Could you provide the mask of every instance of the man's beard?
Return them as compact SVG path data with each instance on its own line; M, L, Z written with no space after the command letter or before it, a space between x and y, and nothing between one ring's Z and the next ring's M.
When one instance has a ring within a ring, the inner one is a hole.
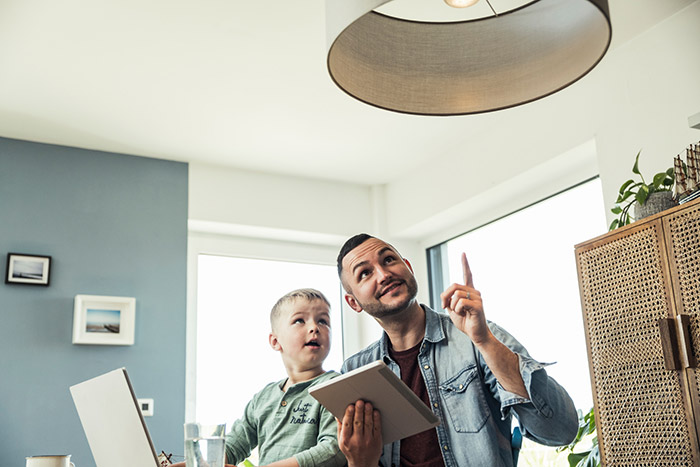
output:
M366 313L374 318L379 320L399 314L407 308L417 296L417 282L412 275L403 282L406 285L407 291L406 299L397 304L391 305L386 305L382 303L377 298L377 301L366 305L358 301L358 303Z

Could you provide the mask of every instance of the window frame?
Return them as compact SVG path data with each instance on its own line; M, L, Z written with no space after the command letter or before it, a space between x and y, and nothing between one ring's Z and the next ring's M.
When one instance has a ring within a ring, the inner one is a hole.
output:
M445 280L448 276L448 268L447 243L457 238L475 231L522 211L590 182L600 178L598 174L568 187L518 208L451 237L431 247L426 248L426 256L428 275L430 306L435 310L442 309L441 304L440 295L448 285Z
M201 254L253 259L291 262L334 266L338 248L334 243L304 243L274 239L240 237L232 235L208 233L190 229L188 233L187 274L187 291L185 364L185 421L195 421L196 407L197 316L198 282L198 258ZM346 336L355 333L358 325L347 311L344 303L341 309L341 329L342 351L343 359L347 356Z

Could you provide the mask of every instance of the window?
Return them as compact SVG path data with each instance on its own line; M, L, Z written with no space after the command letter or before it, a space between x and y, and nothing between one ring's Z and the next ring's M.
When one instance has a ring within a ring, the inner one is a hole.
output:
M587 353L581 313L574 249L574 245L606 232L606 226L600 181L596 178L430 249L428 255L430 267L431 301L434 307L436 296L449 284L462 281L460 254L466 252L472 272L475 287L482 293L486 318L504 327L526 347L533 358L545 362L557 362L546 371L567 389L578 409L586 412L592 405ZM521 464L529 465L521 456Z
M339 371L342 362L341 301L340 286L334 266L241 258L200 254L197 258L196 377L195 420L206 422L227 422L227 431L233 422L242 415L246 403L268 383L287 377L279 355L268 343L270 310L279 297L294 289L310 286L321 291L331 302L332 345L323 369Z

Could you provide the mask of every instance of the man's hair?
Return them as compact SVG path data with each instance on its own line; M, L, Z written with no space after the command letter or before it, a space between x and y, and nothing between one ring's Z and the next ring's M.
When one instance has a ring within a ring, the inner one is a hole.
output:
M342 263L345 256L351 251L369 239L377 238L365 233L360 233L350 238L345 242L341 248L337 258L337 270L339 278L343 281L341 276L343 268Z
M310 302L316 300L322 300L329 308L331 307L330 303L323 293L313 288L300 288L292 291L286 294L279 299L272 308L270 314L270 319L271 327L275 328L275 323L281 315L282 311L286 306L295 302L300 299L304 299Z

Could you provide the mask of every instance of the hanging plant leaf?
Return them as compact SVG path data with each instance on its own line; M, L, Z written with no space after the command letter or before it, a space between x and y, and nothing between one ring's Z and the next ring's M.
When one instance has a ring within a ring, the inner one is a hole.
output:
M641 148L640 150L636 156L635 163L632 170L633 172L634 173L641 176L641 174L638 167L639 158L641 153Z
M619 190L619 192L620 194L624 193L627 188L630 184L634 183L634 180L630 179L631 180L628 180L624 183L622 185Z
M675 182L675 175L668 175L667 173L667 175L663 182L664 186L669 187L672 187ZM669 188L670 191L671 188Z
M643 205L646 201L650 192L649 187L646 185L642 185L639 189L635 196L637 202L641 205Z
M664 172L655 175L653 181L654 188L658 188L666 184L667 176L668 175Z

